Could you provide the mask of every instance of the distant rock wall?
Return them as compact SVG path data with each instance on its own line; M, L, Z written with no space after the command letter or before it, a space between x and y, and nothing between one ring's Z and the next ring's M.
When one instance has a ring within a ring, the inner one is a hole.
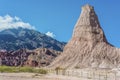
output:
M56 57L59 55L60 55L61 52L50 49L44 48L38 48L34 50L20 49L16 51L2 51L4 50L0 51L0 65L13 66L24 66L39 67L37 66L41 67L49 65L54 59Z

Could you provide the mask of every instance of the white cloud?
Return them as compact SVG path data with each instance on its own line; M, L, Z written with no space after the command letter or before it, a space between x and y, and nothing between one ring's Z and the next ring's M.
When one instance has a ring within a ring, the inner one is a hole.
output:
M17 29L19 27L31 29L35 29L36 28L28 23L22 21L19 17L15 16L16 17L11 17L10 15L6 15L4 16L0 16L0 31L7 29L16 28Z
M48 31L47 33L44 33L48 36L54 38L55 36L56 35L52 32Z

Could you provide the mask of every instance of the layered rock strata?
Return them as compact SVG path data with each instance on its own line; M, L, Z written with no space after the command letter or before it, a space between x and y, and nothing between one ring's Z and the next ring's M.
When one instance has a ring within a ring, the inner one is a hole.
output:
M7 51L1 50L0 53L0 65L13 66L26 66L37 67L41 67L49 65L55 58L56 57L59 55L60 55L61 52L59 51L54 50L45 48L38 48L34 50L22 49L20 49L16 51Z

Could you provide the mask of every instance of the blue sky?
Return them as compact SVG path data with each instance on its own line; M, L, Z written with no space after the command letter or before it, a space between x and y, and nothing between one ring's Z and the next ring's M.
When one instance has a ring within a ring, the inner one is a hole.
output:
M104 31L108 41L112 44L118 47L120 47L120 1L118 0L0 0L0 16L3 17L7 15L9 16L7 17L12 17L16 19L14 20L18 20L14 17L16 16L20 18L19 22L25 21L24 22L23 26L25 24L28 28L30 24L31 25L35 27L36 29L37 30L43 33L49 33L51 32L55 34L54 37L56 39L60 41L64 41L66 42L70 40L74 26L78 18L81 11L81 6L88 3L88 4L93 5L98 16L101 26L102 27ZM27 25L24 23L29 23Z

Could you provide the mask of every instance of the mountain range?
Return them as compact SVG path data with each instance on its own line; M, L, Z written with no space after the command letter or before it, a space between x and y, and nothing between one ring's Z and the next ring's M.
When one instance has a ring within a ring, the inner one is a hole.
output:
M62 51L64 46L66 43L64 42L56 41L58 40L54 39L53 38L46 35L35 30L24 28L19 27L19 28L8 29L1 31L0 32L0 49L3 50L8 50L6 51L14 50L23 49L21 48L32 50L38 48L48 48L53 49L58 51Z

